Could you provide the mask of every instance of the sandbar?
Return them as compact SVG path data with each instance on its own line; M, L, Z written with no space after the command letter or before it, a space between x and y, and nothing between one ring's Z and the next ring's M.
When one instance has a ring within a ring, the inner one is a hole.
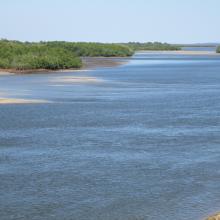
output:
M39 100L25 99L9 98L0 97L0 105L5 104L37 104L44 103L48 103L48 101L44 100Z

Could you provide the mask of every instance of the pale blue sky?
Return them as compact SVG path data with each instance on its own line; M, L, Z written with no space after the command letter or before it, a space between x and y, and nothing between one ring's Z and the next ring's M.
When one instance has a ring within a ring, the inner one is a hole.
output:
M87 41L116 42L141 41L141 42L150 41L160 41L174 43L216 42L220 42L220 30L219 26L220 20L220 0L0 0L0 38L34 41L45 40Z

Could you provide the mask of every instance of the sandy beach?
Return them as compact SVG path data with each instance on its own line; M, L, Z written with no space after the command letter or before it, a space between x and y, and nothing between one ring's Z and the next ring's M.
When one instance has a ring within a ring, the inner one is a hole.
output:
M53 83L97 83L102 82L102 80L95 77L79 76L67 76L63 77L56 77L50 81Z
M25 99L9 98L0 97L0 105L5 104L35 104L48 103L48 101L44 100L39 100Z

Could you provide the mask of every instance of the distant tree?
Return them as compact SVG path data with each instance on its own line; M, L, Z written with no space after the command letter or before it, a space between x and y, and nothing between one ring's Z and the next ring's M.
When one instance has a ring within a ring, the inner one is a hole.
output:
M160 51L177 50L181 50L181 47L175 46L176 45L171 45L166 43L154 42L141 43L137 42L131 42L123 44L125 45L136 51L141 50L153 50Z

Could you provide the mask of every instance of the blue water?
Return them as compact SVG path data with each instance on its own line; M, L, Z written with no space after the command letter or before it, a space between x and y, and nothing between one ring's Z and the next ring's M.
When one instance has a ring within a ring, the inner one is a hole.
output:
M11 97L49 100L51 103L0 106L0 220L158 220L199 220L220 209L220 81L220 56L200 56L142 53L136 55L123 66L111 68L102 68L86 72L7 76L0 76L0 93L4 93ZM100 80L96 83L79 84L59 82L60 77L83 76L95 77Z

